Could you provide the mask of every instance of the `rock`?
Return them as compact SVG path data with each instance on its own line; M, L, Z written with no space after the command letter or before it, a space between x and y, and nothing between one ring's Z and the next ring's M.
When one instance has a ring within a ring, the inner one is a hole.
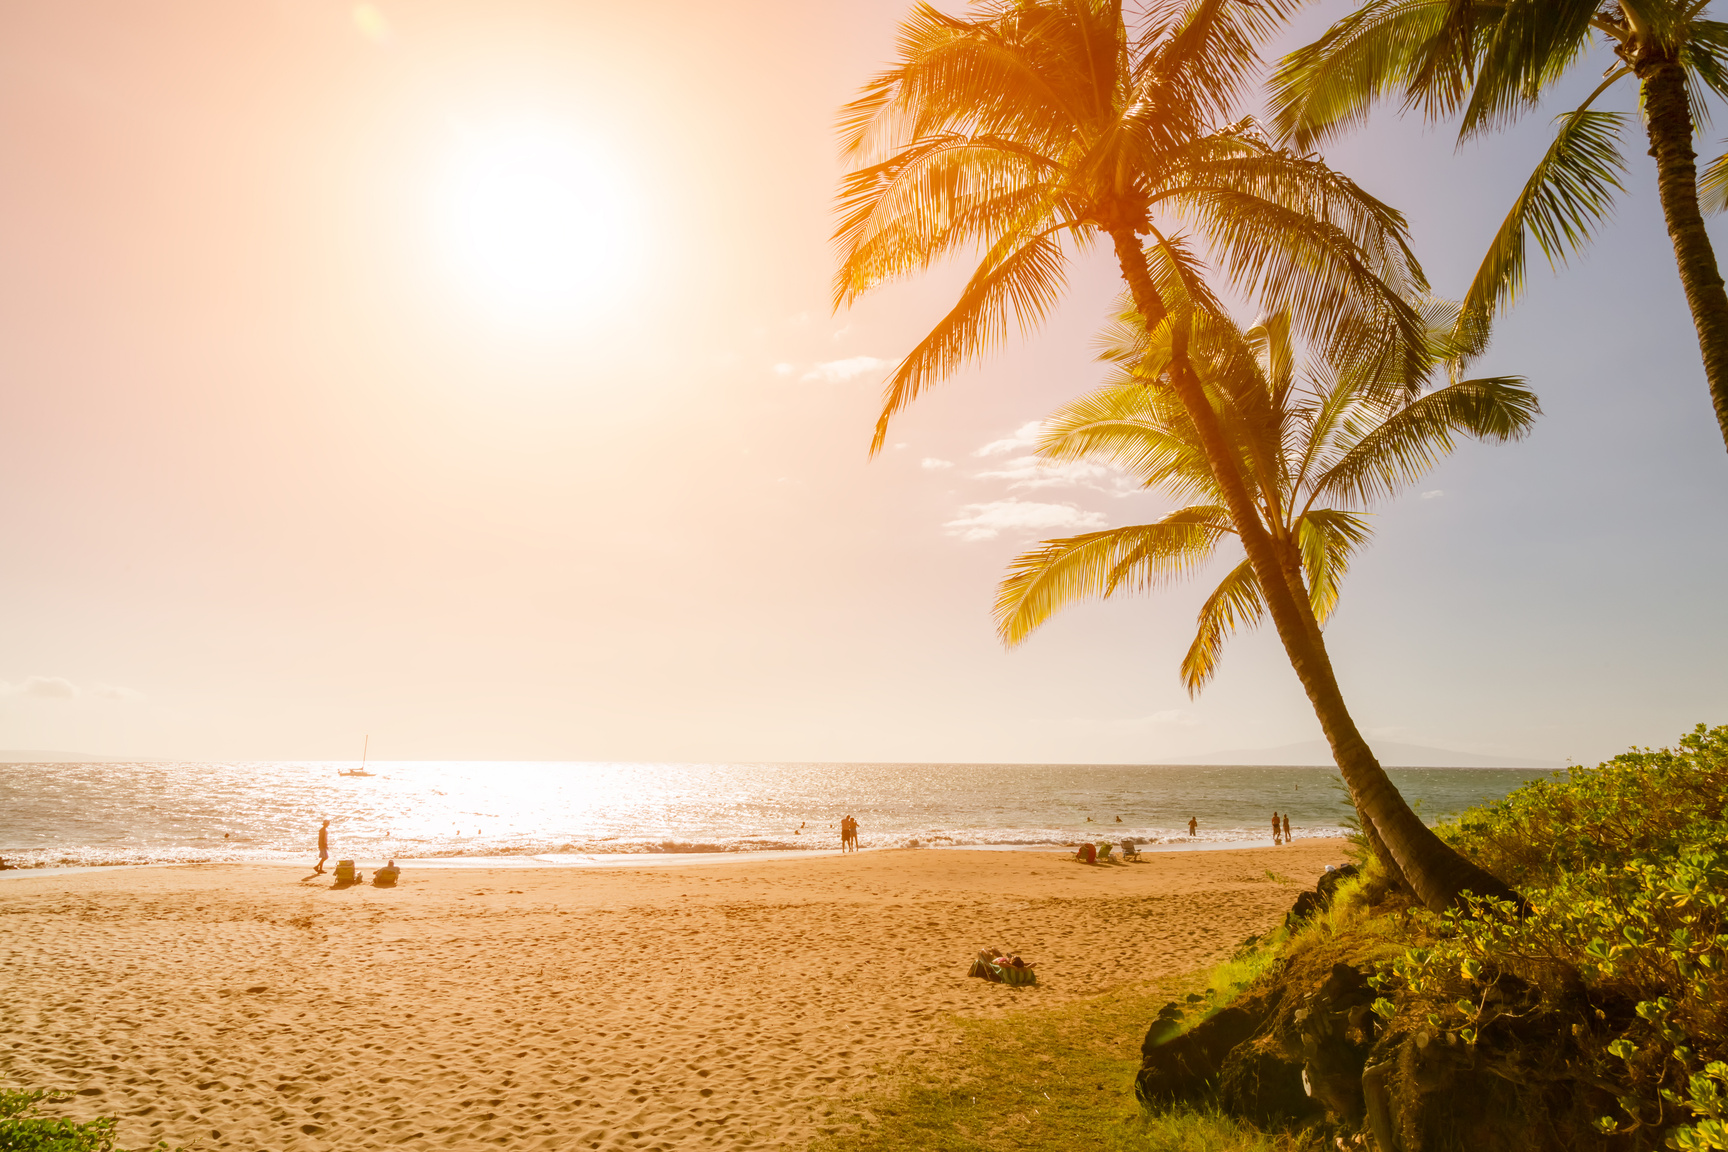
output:
M1218 1080L1218 1104L1224 1111L1246 1118L1260 1126L1269 1126L1281 1120L1299 1120L1317 1116L1323 1107L1306 1092L1302 1064L1292 1061L1274 1044L1267 1040L1244 1043L1226 1055Z
M1314 889L1300 893L1285 918L1284 925L1287 929L1293 928L1317 913L1329 908L1337 888L1346 880L1359 875L1360 871L1358 865L1348 864L1321 875Z
M1198 1099L1214 1087L1227 1057L1233 1049L1247 1041L1265 1023L1265 1014L1252 1012L1236 1006L1228 1007L1183 1031L1181 1008L1174 1004L1167 1005L1149 1029L1142 1047L1142 1067L1136 1078L1136 1096L1145 1103L1163 1103Z
M1375 1038L1378 1018L1368 1008L1375 996L1363 974L1349 964L1337 963L1319 989L1307 997L1293 1015L1295 1048L1307 1094L1335 1119L1349 1125L1358 1125L1366 1115L1361 1077Z

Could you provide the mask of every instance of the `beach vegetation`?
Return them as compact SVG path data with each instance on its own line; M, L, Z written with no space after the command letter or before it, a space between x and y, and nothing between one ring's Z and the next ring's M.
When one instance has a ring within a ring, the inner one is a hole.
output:
M1465 317L1477 323L1512 303L1525 284L1527 240L1534 238L1552 267L1587 244L1611 213L1627 169L1621 149L1622 133L1640 123L1656 165L1658 199L1700 346L1708 387L1723 440L1728 444L1728 299L1703 214L1728 207L1728 154L1713 161L1699 179L1694 148L1711 103L1728 95L1728 23L1706 18L1707 4L1693 0L1521 0L1487 4L1466 0L1367 0L1312 43L1286 56L1272 81L1270 102L1278 129L1300 150L1317 148L1365 122L1375 103L1390 98L1432 122L1458 118L1460 143L1512 124L1580 71L1607 68L1580 104L1555 118L1554 136L1496 232L1465 296ZM1640 116L1598 108L1604 96L1626 83L1636 83Z
M42 1089L22 1090L0 1087L0 1152L126 1152L116 1145L118 1120L110 1116L81 1122L66 1118L42 1114L42 1105L63 1103L71 1099L71 1094ZM168 1145L159 1142L148 1152L168 1152Z
M1441 363L1423 306L1427 288L1402 216L1316 157L1284 148L1237 107L1262 72L1257 46L1281 27L1295 3L1224 0L1153 4L1128 17L1120 0L981 0L959 17L920 3L901 24L896 60L841 111L840 134L847 164L838 201L836 305L969 252L979 260L956 303L890 373L871 449L880 451L894 415L946 375L1004 342L1011 327L1034 328L1056 307L1075 256L1102 246L1115 258L1134 316L1158 362L1141 364L1141 376L1191 432L1183 458L1218 502L1193 533L1233 531L1269 617L1319 720L1376 854L1433 909L1449 908L1464 891L1513 899L1513 891L1440 840L1411 810L1384 772L1347 709L1316 618L1304 566L1334 574L1355 528L1344 520L1293 538L1255 500L1279 483L1272 470L1252 467L1234 442L1217 360L1244 343L1221 300L1227 295L1259 309L1342 378L1418 390ZM1409 464L1393 449L1340 485L1367 494ZM1455 323L1452 341L1466 357L1487 338L1483 325Z
M1728 727L1698 726L1669 750L1634 749L1592 768L1577 767L1528 784L1439 828L1441 835L1492 866L1525 893L1520 904L1473 895L1447 910L1428 910L1394 886L1371 859L1362 874L1337 886L1327 909L1245 946L1264 955L1246 964L1241 952L1219 971L1260 967L1229 1000L1217 996L1187 1025L1196 1032L1227 1003L1259 1021L1226 1061L1216 1105L1253 1112L1254 1098L1231 1092L1232 1066L1254 1065L1263 1083L1301 1073L1306 1083L1332 1082L1333 1092L1316 1092L1335 1134L1348 1138L1372 1128L1378 1098L1385 1132L1411 1148L1728 1149Z

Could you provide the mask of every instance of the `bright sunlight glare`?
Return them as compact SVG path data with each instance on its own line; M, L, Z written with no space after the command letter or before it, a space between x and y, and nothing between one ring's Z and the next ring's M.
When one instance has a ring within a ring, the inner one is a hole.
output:
M522 122L462 129L444 161L434 201L435 232L459 285L496 318L511 324L547 325L574 321L618 302L634 283L639 262L630 259L626 245L639 233L622 168L573 134L545 122Z

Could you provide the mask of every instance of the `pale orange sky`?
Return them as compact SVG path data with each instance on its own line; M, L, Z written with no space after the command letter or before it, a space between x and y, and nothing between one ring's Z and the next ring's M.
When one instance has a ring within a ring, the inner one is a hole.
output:
M987 610L1004 561L1037 536L1159 513L1160 497L1120 494L1107 476L1030 486L1015 431L1098 378L1089 340L1116 289L1108 265L1082 265L1057 323L920 401L873 464L865 456L883 364L903 353L949 300L956 275L942 272L835 317L828 310L834 109L886 58L904 3L602 4L476 0L360 5L293 0L152 3L15 0L0 9L0 461L7 493L0 592L0 747L203 758L355 757L367 732L379 758L1143 761L1312 738L1316 727L1269 634L1237 640L1214 687L1190 702L1174 674L1204 587L1076 611L1012 654L994 641ZM1650 194L1629 201L1618 233L1564 280L1540 274L1488 367L1530 375L1550 415L1528 445L1468 450L1381 517L1381 541L1353 573L1331 639L1358 722L1387 739L1525 756L1591 759L1728 716L1720 574L1728 563L1728 479ZM531 308L461 262L447 216L462 157L526 135L610 185L581 226L620 225L602 265ZM1439 287L1456 292L1530 158L1520 135L1457 158L1444 135L1392 137L1386 124L1333 159L1410 214ZM1610 295L1624 328L1596 325Z

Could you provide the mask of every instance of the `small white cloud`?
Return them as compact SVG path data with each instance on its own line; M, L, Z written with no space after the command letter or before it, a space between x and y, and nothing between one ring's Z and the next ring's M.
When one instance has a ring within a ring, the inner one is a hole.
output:
M849 358L817 364L801 376L801 380L807 382L843 383L863 375L890 367L889 361L869 356L858 356Z
M993 441L975 450L972 455L979 457L1006 453L1034 446L1044 429L1043 421L1033 421L1022 426L1009 437Z
M934 457L925 457L920 462L922 468L930 470L948 469L954 466L954 462Z
M1052 487L1083 486L1122 495L1134 490L1133 486L1111 468L1083 461L1049 462L1034 456L1020 456L1004 462L999 468L974 474L976 479L1008 480L1010 489L1032 489ZM1104 482L1112 482L1108 488Z
M1420 498L1424 500L1429 500L1439 498L1444 496L1444 490L1432 490L1422 493Z
M66 678L31 675L18 684L6 684L0 687L0 691L7 695L19 695L49 698L73 698L79 694L78 688Z
M794 370L794 366L790 363L782 362L774 365L773 370L776 375L783 376L790 376Z
M944 524L950 535L959 537L963 542L974 542L994 539L1003 532L1084 531L1100 529L1107 526L1107 520L1102 514L1081 509L1074 505L1031 502L1011 498L987 503L965 505L957 518Z
M909 447L909 442L897 442L892 445L893 450L903 450Z
M1146 720L1153 725L1173 724L1183 726L1197 726L1200 722L1199 717L1188 711L1177 709L1155 711Z
M17 683L0 682L0 696L24 696L51 699L71 699L86 695L103 699L138 701L145 699L144 694L128 688L97 682L84 689L64 677L31 675Z
M132 702L137 702L145 699L145 694L122 686L97 683L90 686L90 694L100 698Z

